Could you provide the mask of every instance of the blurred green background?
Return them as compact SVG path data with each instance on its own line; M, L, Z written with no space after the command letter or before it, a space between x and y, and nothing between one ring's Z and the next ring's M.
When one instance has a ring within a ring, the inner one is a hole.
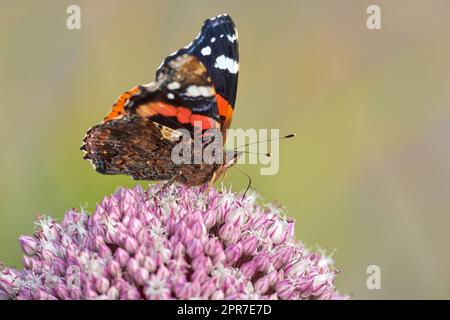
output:
M334 257L341 272L336 284L339 290L357 299L404 298L450 298L450 199L450 148L448 139L450 132L450 1L363 1L359 0L283 1L176 1L128 0L64 1L0 0L0 96L1 100L0 153L0 261L20 267L21 259L17 236L32 233L34 217L41 212L60 217L67 208L85 206L91 211L97 202L120 186L134 186L136 182L125 176L104 176L95 172L79 150L85 131L104 117L119 94L133 86L153 80L155 70L166 55L190 42L206 18L226 11L236 22L240 35L241 70L236 111L232 128L280 128L282 133L297 132L297 139L281 142L280 172L273 176L260 176L258 165L243 166L264 198L282 203L297 220L297 236L310 246L318 244L330 251L337 248ZM366 8L371 4L381 5L383 30L369 31L366 26ZM77 3L82 9L82 30L66 29L66 7ZM366 267L379 264L382 273L381 290L367 290ZM245 188L246 178L231 169L228 180L237 189Z

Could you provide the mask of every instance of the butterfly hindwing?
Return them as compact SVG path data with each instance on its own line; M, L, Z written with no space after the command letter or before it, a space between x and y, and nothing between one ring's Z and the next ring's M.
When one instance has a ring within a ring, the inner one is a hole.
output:
M176 142L168 139L164 139L161 129L153 123L137 115L126 115L126 116L102 123L91 128L87 133L83 141L84 143L81 149L86 152L85 159L90 160L97 172L105 174L127 174L138 180L166 180L175 174L176 170L170 161L171 151Z

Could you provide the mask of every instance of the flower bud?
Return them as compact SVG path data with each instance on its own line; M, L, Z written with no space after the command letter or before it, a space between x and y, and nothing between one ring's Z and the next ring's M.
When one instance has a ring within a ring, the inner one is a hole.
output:
M36 252L37 242L35 238L34 237L26 236L22 236L20 237L19 238L19 243L24 253L30 256L35 254Z
M128 261L127 266L127 271L130 273L134 274L139 268L139 264L137 262L134 258L130 258Z
M207 210L203 215L203 219L205 227L209 230L210 229L216 224L216 212L213 210Z
M134 237L129 236L125 238L124 245L125 251L126 249L129 254L133 254L136 250L137 249L139 244L138 243Z
M237 228L232 225L233 224L226 223L220 228L219 232L219 236L222 240L226 241L230 241L233 240L238 232Z
M280 299L284 300L288 300L292 298L293 297L295 293L294 291L295 289L291 281L292 280L282 280L277 283L275 287L276 290Z
M112 277L113 278L118 277L120 276L122 271L119 262L117 262L117 261L112 259L107 262L106 274Z
M106 259L111 257L112 255L112 253L110 249L107 245L103 244L99 246L98 253L100 257Z
M223 300L225 296L223 291L220 290L216 290L211 296L211 300Z
M258 245L258 239L254 236L246 236L244 239L243 237L241 241L243 248L243 254L248 255L253 255Z
M242 265L240 269L246 278L251 279L255 273L256 271L256 265L254 261L248 261Z
M149 272L147 269L143 268L138 268L134 274L134 280L135 280L137 284L141 285L141 286L145 284L149 277Z
M128 252L121 248L118 248L116 251L114 256L116 261L119 263L122 268L124 268L127 264L130 257L128 253Z
M254 290L258 293L261 294L265 294L268 290L270 286L270 280L268 276L265 276L260 278L255 282L254 286Z
M222 245L220 241L217 239L213 237L214 238L209 238L204 245L204 253L210 256L214 256L223 251Z
M231 210L224 214L224 219L225 223L228 223L235 226L240 226L244 220L245 216L245 209L241 208L243 207L238 207L237 209Z
M256 265L257 270L259 271L266 272L270 265L270 259L267 253L260 253L253 259Z
M156 270L157 266L155 260L148 256L144 258L144 261L142 266L150 272L154 272Z
M279 244L283 243L286 239L288 235L287 228L287 224L285 221L279 220L270 225L267 231L267 234L274 244Z
M196 239L193 239L189 241L186 248L186 253L192 258L201 254L202 252L203 254L203 247L200 240Z
M225 251L226 258L229 263L232 264L233 264L238 261L241 256L242 252L242 246L240 243L236 245L230 245Z
M107 292L110 287L110 283L108 279L103 277L96 279L95 285L97 290L100 294L104 294L107 293Z

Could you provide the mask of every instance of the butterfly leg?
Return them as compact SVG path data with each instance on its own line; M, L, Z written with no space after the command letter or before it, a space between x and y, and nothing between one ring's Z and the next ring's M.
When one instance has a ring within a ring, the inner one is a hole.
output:
M222 175L221 180L221 184L223 184L227 176L227 171L225 171Z
M215 172L214 172L209 182L208 181L207 187L204 191L203 193L206 195L208 194L217 177L217 173Z
M156 194L157 195L161 195L163 191L164 192L168 191L170 189L171 185L173 185L178 178L182 177L182 173L180 171L178 174L174 174L171 178L164 183L160 189Z

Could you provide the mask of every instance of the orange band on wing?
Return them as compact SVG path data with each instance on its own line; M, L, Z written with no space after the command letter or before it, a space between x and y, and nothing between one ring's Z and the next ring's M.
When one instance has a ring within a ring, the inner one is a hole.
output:
M192 114L192 112L189 108L173 106L173 105L162 102L152 102L150 103L141 105L137 107L136 112L143 117L148 118L158 115L166 117L176 117L177 121L181 124L190 124L195 127L199 128L203 131L213 128L220 128L220 124L216 121L210 117L198 114Z
M189 123L192 116L192 112L190 109L183 107L178 107L177 110L177 120L181 123L186 124L184 123Z
M136 108L136 112L140 115L145 118L154 116L159 115L166 117L177 117L181 123L187 123L190 121L186 117L184 110L180 110L181 107L177 107L163 102L151 102L149 103L140 105Z
M137 86L122 94L117 100L114 104L110 112L104 119L104 121L108 121L116 118L121 116L125 114L124 108L127 101L134 95L140 92L140 88Z
M221 116L225 118L222 130L225 130L229 128L231 123L233 113L233 109L232 107L225 98L223 98L220 94L216 94L216 98L219 114Z
M202 130L202 131L215 128L220 128L220 124L212 118L207 116L197 114L193 114L191 117L190 122L192 126Z
M148 108L152 109L155 113L166 117L171 117L176 116L177 112L177 107L176 107L172 105L161 102L152 102L154 103L149 103L149 104L138 107L138 109L143 108Z

